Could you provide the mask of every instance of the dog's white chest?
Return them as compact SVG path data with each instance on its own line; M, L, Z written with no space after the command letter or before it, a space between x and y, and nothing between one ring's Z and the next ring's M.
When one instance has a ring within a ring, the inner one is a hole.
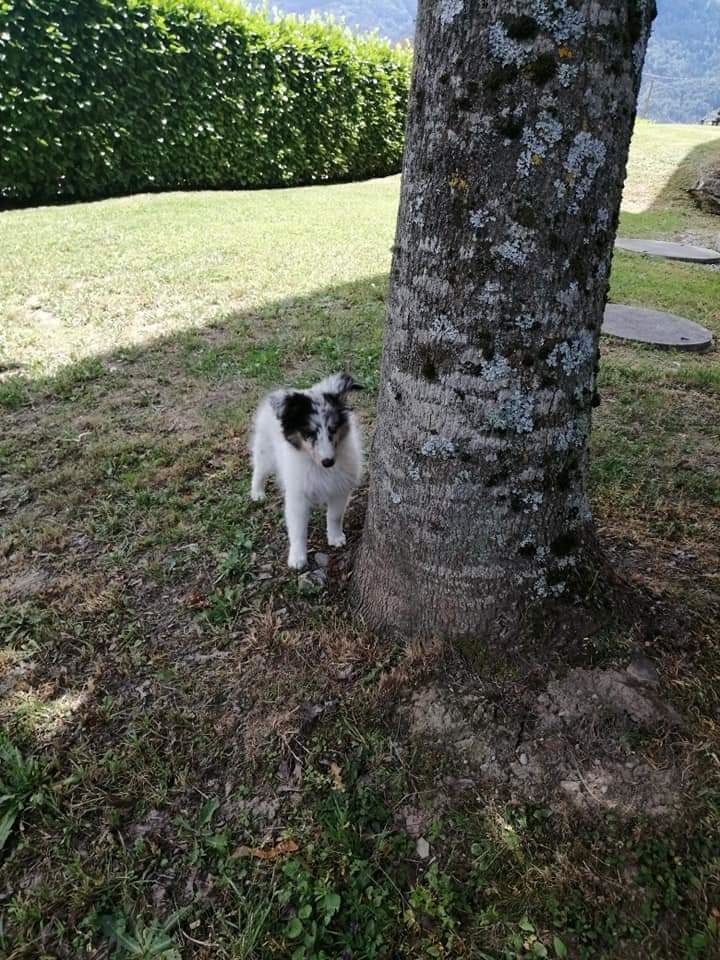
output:
M329 500L341 495L350 493L358 482L341 464L329 469L316 467L313 463L308 468L304 481L304 492L310 502L314 505L327 504Z

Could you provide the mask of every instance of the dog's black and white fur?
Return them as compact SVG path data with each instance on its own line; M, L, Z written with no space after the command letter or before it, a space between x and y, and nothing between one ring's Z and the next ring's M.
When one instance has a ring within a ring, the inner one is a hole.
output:
M327 505L327 538L329 546L340 547L346 543L343 527L344 514L350 496L359 483L362 470L362 452L360 436L354 415L344 402L349 391L363 389L348 374L338 373L323 380L307 390L279 390L266 397L255 414L251 451L253 466L251 497L256 501L264 499L265 482L270 473L275 475L284 491L286 524L289 538L288 566L295 569L305 567L307 560L307 530L311 506L319 504Z

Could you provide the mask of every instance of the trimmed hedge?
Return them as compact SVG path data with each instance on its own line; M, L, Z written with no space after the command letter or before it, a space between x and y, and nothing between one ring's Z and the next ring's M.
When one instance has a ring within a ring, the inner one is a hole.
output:
M5 205L66 199L90 199L145 190L278 186L386 175L400 170L411 55L372 38L359 39L328 23L303 23L288 18L275 22L220 0L0 0L0 199Z

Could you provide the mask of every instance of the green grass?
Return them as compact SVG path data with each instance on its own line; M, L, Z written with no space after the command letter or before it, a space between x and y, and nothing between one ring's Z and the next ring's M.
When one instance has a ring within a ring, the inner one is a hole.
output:
M399 180L392 178L354 185L253 192L180 193L126 198L84 205L18 211L4 214L3 261L0 290L6 326L1 361L12 359L36 375L55 372L65 364L129 347L136 348L184 330L204 329L209 322L267 309L277 325L282 325L290 301L312 295L312 312L319 320L333 300L331 293L325 302L319 292L388 272Z
M694 791L675 821L609 810L590 817L493 791L442 752L429 755L408 737L393 712L409 684L454 670L442 653L377 643L347 618L341 561L331 561L331 591L305 587L285 572L278 502L259 507L247 499L246 429L252 407L266 386L291 380L303 385L346 361L370 389L359 404L360 418L371 427L398 183L393 180L275 192L172 194L2 214L0 398L4 429L0 445L0 721L3 725L0 818L5 825L0 953L12 960L83 956L237 959L430 957L710 960L716 954L720 881L718 753L718 477L720 365L716 353L700 356L654 351L604 339L591 475L593 504L603 540L622 570L652 595L659 620L673 610L673 628L659 627L651 649L667 696L684 711L687 726L669 743L653 730L622 748L662 766L670 756ZM719 224L689 207L679 189L720 145L709 129L640 125L635 138L622 227L635 235L713 237ZM669 309L720 331L720 272L618 253L612 276L611 299ZM625 661L637 638L613 631L587 641L594 663ZM431 857L422 859L408 815L421 815ZM476 678L505 690L516 670ZM357 537L363 516L359 499L350 515L351 536ZM319 522L312 529L313 546L323 547Z

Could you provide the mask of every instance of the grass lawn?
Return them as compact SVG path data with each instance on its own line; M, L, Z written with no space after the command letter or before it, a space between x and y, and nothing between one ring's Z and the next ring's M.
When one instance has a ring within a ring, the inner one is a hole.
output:
M261 392L277 382L305 383L347 362L369 388L358 409L370 430L399 181L273 191L145 196L0 214L0 859L0 955L9 960L94 957L219 960L460 957L495 960L530 957L695 960L720 956L720 625L719 354L692 356L603 341L601 392L593 439L592 496L607 553L644 603L639 625L589 636L570 664L580 670L619 669L642 649L659 670L652 696L674 705L683 724L623 724L612 729L615 768L646 770L643 802L602 793L587 746L598 731L579 725L574 749L578 773L564 791L523 788L523 730L517 735L517 773L499 785L470 757L413 733L413 685L432 691L438 677L450 678L473 721L450 720L475 750L484 730L501 739L514 702L532 709L561 667L527 680L509 662L474 677L441 645L383 646L348 620L345 589L351 552L331 557L326 585L287 574L279 503L250 504L245 446L248 415ZM703 163L720 159L720 132L640 123L634 143L621 230L628 236L687 237L720 245L720 221L687 204L681 189ZM617 253L611 299L673 310L720 332L720 271ZM359 495L350 514L351 541L360 534L363 505ZM318 518L312 544L323 550Z

